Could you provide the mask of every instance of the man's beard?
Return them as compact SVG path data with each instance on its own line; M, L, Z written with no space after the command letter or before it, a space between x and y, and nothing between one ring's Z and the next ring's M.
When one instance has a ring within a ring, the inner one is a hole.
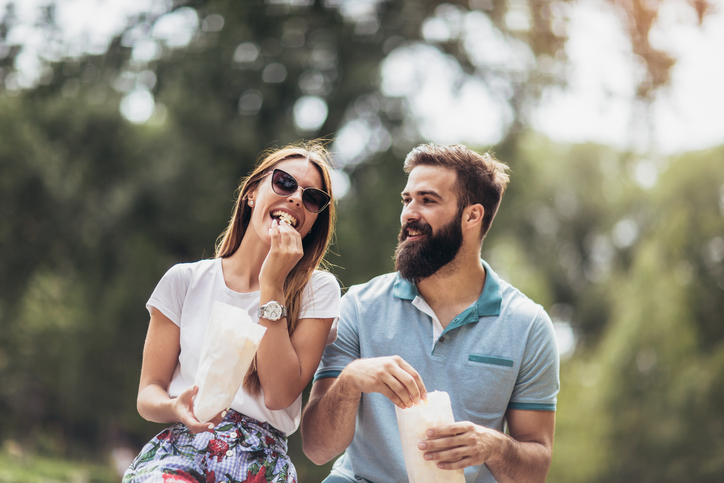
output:
M451 222L439 229L437 233L433 233L429 224L417 220L403 225L398 238L399 242L395 254L395 267L402 277L413 282L427 278L431 276L454 259L462 246L463 238L460 222L460 216L455 216ZM424 238L413 242L403 243L407 237L406 233L408 229L414 229L423 234Z

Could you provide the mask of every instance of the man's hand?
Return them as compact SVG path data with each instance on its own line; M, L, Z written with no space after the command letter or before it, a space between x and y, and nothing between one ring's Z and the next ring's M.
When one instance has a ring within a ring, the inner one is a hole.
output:
M402 409L409 407L427 397L427 392L420 376L414 368L398 356L358 359L350 363L339 376L340 382L351 387L361 393L381 393Z
M424 451L424 459L435 461L438 467L443 469L454 470L482 464L498 453L498 449L505 444L505 436L500 432L466 421L440 426L426 431L427 438L418 445L419 449Z
M308 403L303 415L302 428L303 449L308 458L316 464L325 464L346 449L352 441L355 433L355 424L362 393L380 393L402 409L409 407L428 396L420 375L408 363L398 356L390 356L355 360L347 365L337 378L323 378L314 382Z
M468 422L458 422L433 428L427 432L427 438L419 443L419 449L424 452L425 459L435 462L440 469L453 470L485 463L496 480L502 483L525 482L544 482L551 463L555 420L555 411L516 410L510 409L505 413L510 435Z

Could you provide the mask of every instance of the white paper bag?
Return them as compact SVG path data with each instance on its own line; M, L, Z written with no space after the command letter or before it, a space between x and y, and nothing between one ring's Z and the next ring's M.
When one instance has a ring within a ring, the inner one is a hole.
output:
M410 408L404 409L395 406L398 426L402 443L403 454L410 483L465 483L464 470L444 470L437 467L437 462L425 460L423 451L418 448L418 444L426 437L426 431L431 428L454 422L449 395L441 390L428 393L428 399L417 404Z
M213 306L201 352L200 361L195 380L199 390L194 400L194 412L198 420L202 422L209 421L222 411L227 410L242 383L267 327L253 323L248 313L242 309L216 301Z

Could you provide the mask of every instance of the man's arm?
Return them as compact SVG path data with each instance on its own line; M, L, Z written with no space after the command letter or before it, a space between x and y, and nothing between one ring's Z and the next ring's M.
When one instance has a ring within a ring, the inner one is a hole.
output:
M497 481L502 483L511 482L544 482L551 464L555 422L555 412L549 411L511 410L506 413L510 435L468 422L459 422L434 428L428 431L428 439L420 443L419 448L424 451L426 459L438 461L438 467L445 469L458 469L485 463Z
M360 399L359 394L355 396L354 392L345 387L344 381L337 378L324 378L314 382L308 403L303 415L301 427L304 454L313 462L318 465L324 464L342 452L352 441L354 434L357 411Z
M409 407L426 397L426 390L418 373L399 356L358 359L347 365L337 378L324 378L314 382L308 403L303 415L301 426L304 452L310 460L319 465L326 463L346 449L352 441L354 435L357 411L362 393L381 393L401 408Z

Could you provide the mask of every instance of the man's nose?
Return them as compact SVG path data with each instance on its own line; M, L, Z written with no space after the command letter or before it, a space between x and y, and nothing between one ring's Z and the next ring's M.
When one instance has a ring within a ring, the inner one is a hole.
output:
M415 202L412 201L404 206L401 215L401 222L402 224L419 219L419 213L416 206Z

